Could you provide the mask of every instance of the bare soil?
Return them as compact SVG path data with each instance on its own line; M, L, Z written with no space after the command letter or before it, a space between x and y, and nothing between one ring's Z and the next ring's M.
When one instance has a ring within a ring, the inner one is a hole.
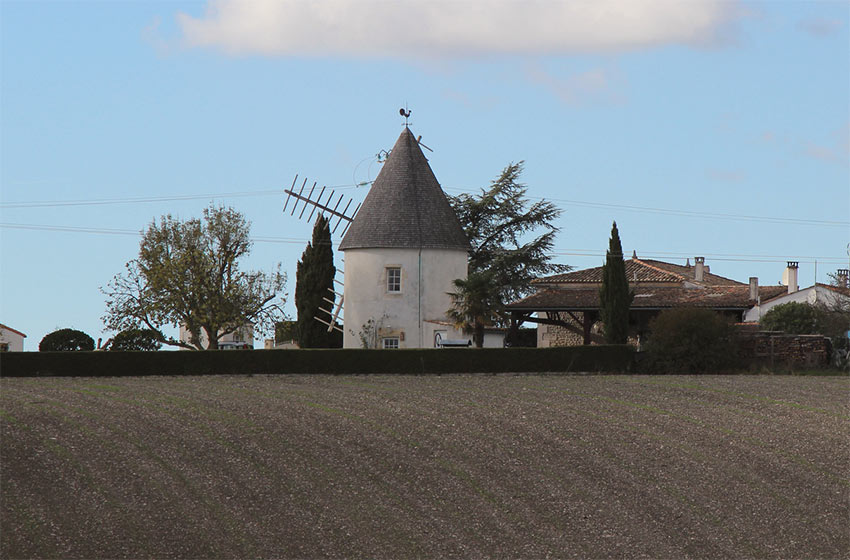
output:
M850 558L850 378L770 376L449 376L256 376L41 379L0 379L0 554L4 558L290 558L348 557L645 558Z

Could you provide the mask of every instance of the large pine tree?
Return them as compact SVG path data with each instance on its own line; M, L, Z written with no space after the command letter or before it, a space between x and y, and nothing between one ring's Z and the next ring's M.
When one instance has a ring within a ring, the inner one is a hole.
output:
M509 164L491 185L476 195L464 194L448 198L471 244L469 259L468 278L455 283L456 292L452 293L452 307L448 312L460 328L473 331L477 346L483 343L483 328L488 325L509 326L509 315L503 310L507 303L525 296L531 289L531 281L539 276L567 271L570 267L550 262L551 252L558 229L555 224L561 213L560 209L549 201L541 200L532 203L527 196L528 187L519 181L523 168L523 162Z
M320 215L315 222L312 235L312 240L307 246L296 268L296 281L295 302L297 310L297 328L299 347L304 348L327 348L340 346L338 333L329 333L326 326L315 319L316 315L325 320L331 319L327 314L319 310L320 306L327 310L331 306L323 298L333 299L333 294L329 291L333 286L335 272L329 220Z
M626 275L622 249L616 222L614 222L612 228L608 251L602 273L602 285L600 289L600 318L603 323L603 331L606 342L610 344L626 344L628 336L628 327L629 309L634 296L629 287Z

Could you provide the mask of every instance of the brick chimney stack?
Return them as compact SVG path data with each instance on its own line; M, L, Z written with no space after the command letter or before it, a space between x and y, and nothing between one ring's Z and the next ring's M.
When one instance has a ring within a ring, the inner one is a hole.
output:
M758 300L759 287L758 286L758 277L749 277L749 300L754 301Z
M787 264L786 275L787 273L787 280L788 294L795 293L798 289L798 273L799 261L788 261Z
M704 282L705 264L705 258L698 255L695 259L695 282Z

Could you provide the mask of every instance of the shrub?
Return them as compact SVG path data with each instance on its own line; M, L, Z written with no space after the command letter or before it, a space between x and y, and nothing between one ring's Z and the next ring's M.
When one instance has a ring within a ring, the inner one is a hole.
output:
M129 329L119 333L114 337L110 346L110 351L154 351L158 350L162 347L159 332L149 329Z
M90 351L94 350L94 341L90 336L83 332L75 329L65 328L53 332L46 335L40 342L39 347L39 352L56 351Z
M537 346L537 328L519 328L514 335L509 328L506 338L506 347L521 348L519 347L534 348Z
M760 326L766 330L781 331L790 334L822 334L819 323L821 314L817 308L805 303L791 302L773 307L760 319Z
M650 324L650 335L646 347L647 353L646 366L652 373L704 373L715 372L735 367L737 363L737 344L734 326L726 319L713 310L698 308L678 308L662 311Z

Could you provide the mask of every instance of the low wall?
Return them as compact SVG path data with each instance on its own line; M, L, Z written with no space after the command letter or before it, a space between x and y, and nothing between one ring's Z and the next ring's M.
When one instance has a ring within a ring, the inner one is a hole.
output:
M796 335L770 331L744 332L740 333L739 341L742 358L756 364L771 366L808 367L822 367L830 364L831 344L829 338L821 335Z

